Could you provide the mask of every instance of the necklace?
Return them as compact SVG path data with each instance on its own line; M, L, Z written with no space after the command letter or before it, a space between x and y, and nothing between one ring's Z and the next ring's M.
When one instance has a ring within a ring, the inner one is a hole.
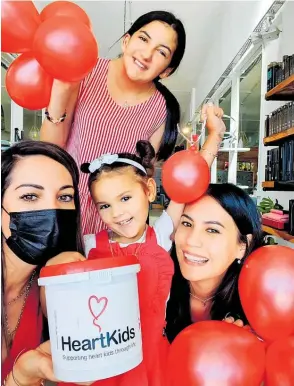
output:
M12 330L10 330L7 312L6 313L5 307L3 311L4 320L4 324L5 330L8 336L10 344L8 345L11 345L13 338L13 336L19 326L21 318L22 317L27 298L31 289L36 273L36 270L34 270L25 288L18 296L7 303L7 306L10 305L16 301L22 296L24 295L24 300L21 309L15 328Z
M199 297L198 297L192 293L190 291L190 295L194 298L198 300L202 303L203 307L207 307L206 306L209 300L213 299L216 295L216 294L208 298L204 299L203 299Z
M129 104L128 100L125 100L122 106L124 108L126 108L131 107L130 102ZM153 83L152 81L151 85L147 91L146 94L148 94L153 87ZM134 101L137 101L138 97L140 94L137 94L134 99ZM142 94L144 93L140 93Z
M139 244L138 242L138 245L135 251L134 255L139 261L138 254L140 249L143 243L144 242L140 242ZM110 236L109 241L110 248L112 256L113 258L114 256L114 251L113 253L112 243L115 242L112 237L113 236Z
M190 290L189 294L194 298L202 303L203 307L206 307L207 303L211 300L215 298L215 296L219 293L216 293L212 296L204 299L199 297L192 292L194 292L192 287L191 284L189 284Z

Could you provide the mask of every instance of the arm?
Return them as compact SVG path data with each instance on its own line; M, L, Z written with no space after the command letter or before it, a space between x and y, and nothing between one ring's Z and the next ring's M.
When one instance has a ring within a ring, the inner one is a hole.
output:
M156 154L158 153L163 135L165 130L165 121L152 135L149 140L154 149Z
M218 108L214 106L210 106L204 105L202 111L202 121L206 120L206 125L209 134L200 152L201 155L205 160L210 168L216 155L217 155L219 148L221 142L226 128L222 119L223 113L222 109ZM180 223L180 219L184 210L185 205L176 203L171 201L166 211L172 219L174 226L175 231Z
M60 146L60 147L65 148L73 121L74 113L79 93L80 83L64 83L54 79L51 93L51 97L48 108L49 115L55 119L59 119L64 113L66 110L67 116L65 120L57 125L52 123L47 118L43 121L40 134L40 139L46 142L50 142Z
M40 345L40 346L33 350L28 351L20 356L16 361L13 367L13 371L9 373L5 381L5 386L16 386L20 385L25 386L39 386L43 385L43 380L48 380L54 382L58 382L54 374L53 369L52 357L51 352L50 341L46 341ZM94 382L84 382L78 384L82 385L90 385Z

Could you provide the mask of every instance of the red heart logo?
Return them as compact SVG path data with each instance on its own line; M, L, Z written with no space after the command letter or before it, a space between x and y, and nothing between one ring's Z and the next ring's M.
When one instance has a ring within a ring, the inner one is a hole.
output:
M97 322L99 317L102 315L106 308L108 303L108 299L105 297L98 298L97 296L93 295L89 298L88 302L88 306L91 313L94 319L93 320L93 324L97 327L98 327L101 332L101 327Z

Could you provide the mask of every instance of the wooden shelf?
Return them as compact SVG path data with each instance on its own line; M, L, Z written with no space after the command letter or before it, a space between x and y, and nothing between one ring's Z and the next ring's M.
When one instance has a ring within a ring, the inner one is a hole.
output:
M292 75L280 83L275 87L266 93L265 98L267 100L289 101L294 100L294 75Z
M284 231L275 229L265 225L262 225L262 230L266 233L274 236L279 237L289 242L294 243L294 236L291 235Z
M274 188L274 185L275 181L265 181L263 182L262 183L262 187L265 188Z
M273 146L277 145L282 141L287 138L294 136L294 127L284 131L264 138L263 141L264 145L267 146Z
M285 191L294 191L294 182L274 181L264 181L263 183L262 181L262 186L263 190Z

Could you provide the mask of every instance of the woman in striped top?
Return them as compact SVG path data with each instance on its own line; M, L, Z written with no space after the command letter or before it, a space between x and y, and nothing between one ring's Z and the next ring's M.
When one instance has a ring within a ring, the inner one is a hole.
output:
M66 149L74 158L79 165L106 153L135 152L135 146L138 140L149 140L155 149L158 160L166 160L170 155L177 139L177 126L180 116L180 109L177 100L159 80L167 77L177 69L184 54L186 42L185 30L180 20L170 13L163 11L152 11L140 17L123 37L122 46L122 55L117 59L111 61L99 58L93 71L79 84L68 84L55 80L53 85L51 98L47 111L47 119L43 123L41 131L41 140L52 142ZM102 228L102 223L89 195L86 176L82 174L80 186L83 234L97 233Z

